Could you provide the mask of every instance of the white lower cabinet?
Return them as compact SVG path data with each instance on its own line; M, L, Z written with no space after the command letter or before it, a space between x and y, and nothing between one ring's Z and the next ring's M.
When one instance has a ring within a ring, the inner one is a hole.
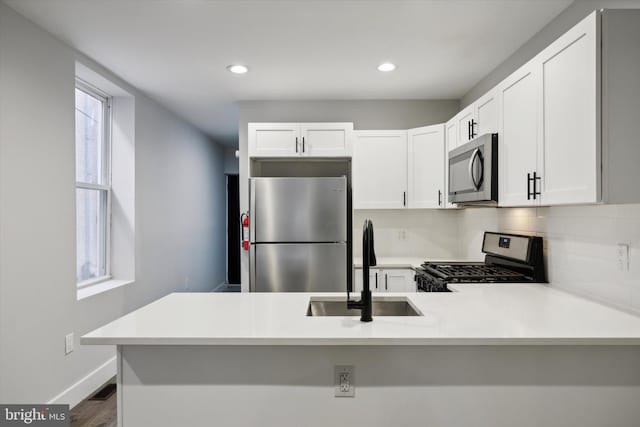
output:
M370 281L370 288L372 292L416 292L417 288L414 279L414 271L410 269L386 269L370 268L369 273ZM354 292L361 292L363 287L363 272L362 268L355 268Z
M384 269L381 286L386 292L416 292L416 284L414 280L414 272L410 269Z

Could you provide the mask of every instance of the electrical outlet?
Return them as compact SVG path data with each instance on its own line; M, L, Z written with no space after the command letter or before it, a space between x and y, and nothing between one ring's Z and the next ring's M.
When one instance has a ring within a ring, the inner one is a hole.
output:
M74 333L70 333L65 336L65 354L69 354L74 351Z
M354 397L354 390L355 386L354 381L354 366L335 366L334 375L335 397Z
M623 271L629 271L629 245L624 243L619 243L617 246L617 258L618 270Z

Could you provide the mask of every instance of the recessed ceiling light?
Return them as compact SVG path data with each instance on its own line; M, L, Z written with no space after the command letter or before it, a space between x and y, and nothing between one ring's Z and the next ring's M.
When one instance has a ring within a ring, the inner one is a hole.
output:
M386 72L392 71L397 67L392 63L386 62L379 65L378 68L379 71Z
M231 72L237 74L243 74L248 72L248 68L246 66L242 65L236 65L231 65L227 66L227 69Z

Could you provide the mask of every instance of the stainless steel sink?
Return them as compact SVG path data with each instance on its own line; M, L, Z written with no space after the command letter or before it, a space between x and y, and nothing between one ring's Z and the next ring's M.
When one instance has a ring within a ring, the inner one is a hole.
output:
M422 316L422 314L418 309L414 307L408 299L404 297L374 297L372 300L372 316ZM311 297L307 311L307 316L360 316L360 310L347 308L346 298L335 298Z

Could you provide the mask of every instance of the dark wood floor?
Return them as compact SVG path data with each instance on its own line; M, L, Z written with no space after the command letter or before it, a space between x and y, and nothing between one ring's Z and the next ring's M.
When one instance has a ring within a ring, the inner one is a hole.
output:
M72 409L70 415L71 427L117 427L117 417L116 392L107 399L103 401L95 400L85 400Z

